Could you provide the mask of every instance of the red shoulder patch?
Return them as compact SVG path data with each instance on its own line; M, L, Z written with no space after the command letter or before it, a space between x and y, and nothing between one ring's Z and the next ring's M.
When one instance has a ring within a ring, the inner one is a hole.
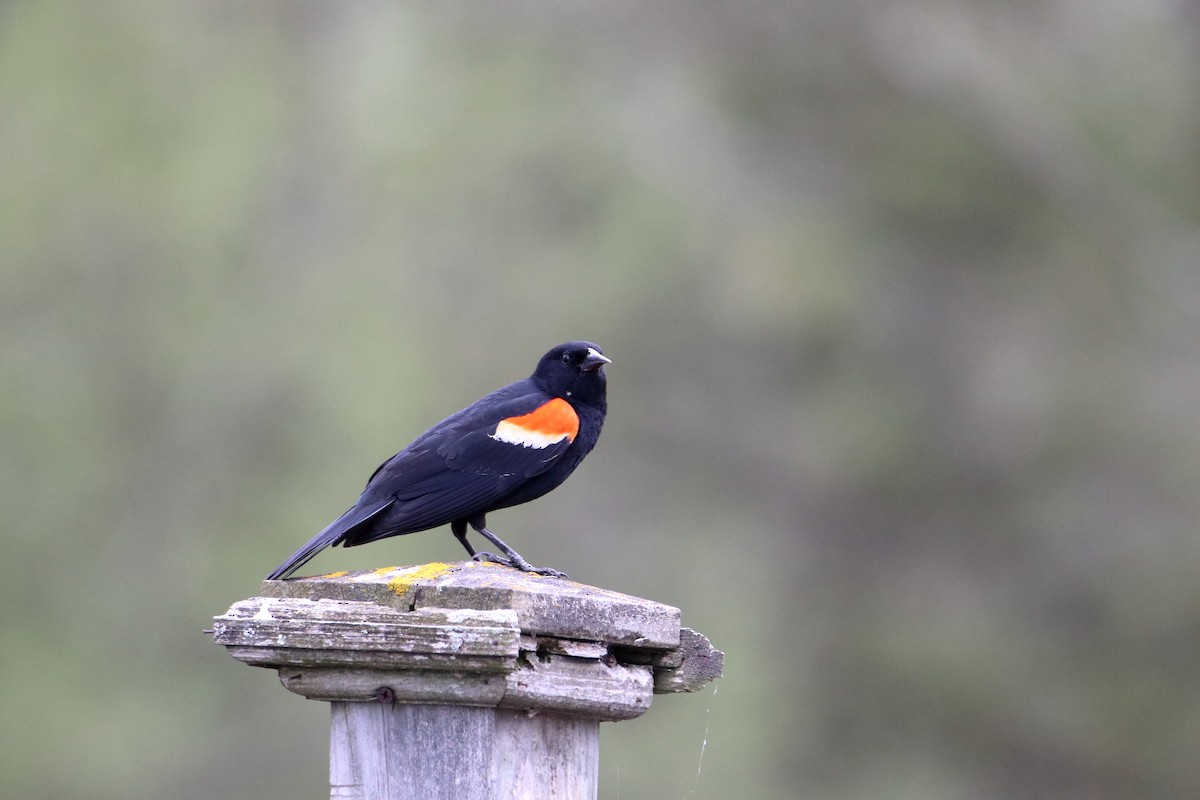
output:
M528 447L543 448L564 440L573 441L578 432L579 420L573 408L562 398L554 398L527 414L506 418L499 423L491 438L508 443Z

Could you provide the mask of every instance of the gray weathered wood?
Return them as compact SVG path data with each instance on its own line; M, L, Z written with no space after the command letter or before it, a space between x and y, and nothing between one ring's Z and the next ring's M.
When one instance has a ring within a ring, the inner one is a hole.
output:
M227 646L234 657L253 665L348 666L355 664L378 668L450 669L480 671L508 671L519 650L520 633L516 614L510 610L422 609L403 611L369 602L321 599L257 597L235 603L226 614L214 619L214 640Z
M684 627L681 631L681 643L679 649L663 656L654 672L654 693L694 692L723 674L724 662L724 653L715 649L706 637L692 629Z
M260 596L241 601L213 621L214 640L247 664L276 669L285 688L309 698L331 702L331 797L396 799L595 798L599 721L630 719L648 710L653 693L694 691L721 674L724 657L702 635L681 626L679 609L636 597L486 563L466 562L391 568L264 583Z
M332 706L331 733L331 798L359 798L363 800L462 800L467 797L518 800L584 799L597 797L599 719L553 714L530 715L520 711L460 706L334 702Z
M653 650L669 650L679 645L680 611L672 606L567 580L526 573L491 563L474 561L391 568L263 583L262 596L319 600L363 601L403 611L422 609L511 610L517 614L522 632L556 638L603 642Z

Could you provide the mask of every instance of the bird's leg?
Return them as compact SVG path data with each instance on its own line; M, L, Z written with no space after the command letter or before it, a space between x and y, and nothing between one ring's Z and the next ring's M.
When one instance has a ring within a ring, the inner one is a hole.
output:
M499 563L511 567L515 566L509 560L486 551L476 551L467 538L467 524L465 520L453 521L451 525L452 532L464 547L473 561L489 561Z
M478 560L482 558L504 564L523 571L555 577L565 578L569 577L565 573L551 568L543 567L535 567L493 533L485 527L485 522L481 517L470 521L472 528L490 541L504 554L504 559L490 554L480 553L472 556ZM465 530L463 536L459 538L465 542Z
M451 523L452 534L458 539L472 558L476 556L477 552L470 543L467 538L467 524L465 520L456 520Z

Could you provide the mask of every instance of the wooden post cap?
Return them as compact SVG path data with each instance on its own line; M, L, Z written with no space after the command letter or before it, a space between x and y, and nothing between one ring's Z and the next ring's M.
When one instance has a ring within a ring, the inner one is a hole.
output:
M562 579L526 573L496 564L470 561L390 568L262 583L261 595L240 601L214 620L214 641L247 664L278 669L283 686L310 699L448 704L549 711L604 720L628 719L646 712L653 693L695 691L722 673L723 657L703 635L681 626L679 608Z

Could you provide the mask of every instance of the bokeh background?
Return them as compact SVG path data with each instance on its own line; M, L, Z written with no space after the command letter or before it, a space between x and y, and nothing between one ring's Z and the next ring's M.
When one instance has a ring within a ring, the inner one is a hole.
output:
M746 0L738 3L10 2L0 3L0 498L4 514L0 689L0 796L17 798L290 798L327 796L327 709L281 690L272 672L242 667L200 634L232 602L254 594L263 575L352 501L374 466L435 420L531 370L538 355L566 338L594 339L611 355L609 421L599 447L567 485L538 503L498 514L493 527L525 554L587 582L675 604L727 654L727 677L700 695L661 697L645 718L604 728L602 798L1127 800L1200 797L1200 315L1200 12L1196 3L1165 1ZM320 556L312 569L361 568L459 557L458 543L444 530Z

